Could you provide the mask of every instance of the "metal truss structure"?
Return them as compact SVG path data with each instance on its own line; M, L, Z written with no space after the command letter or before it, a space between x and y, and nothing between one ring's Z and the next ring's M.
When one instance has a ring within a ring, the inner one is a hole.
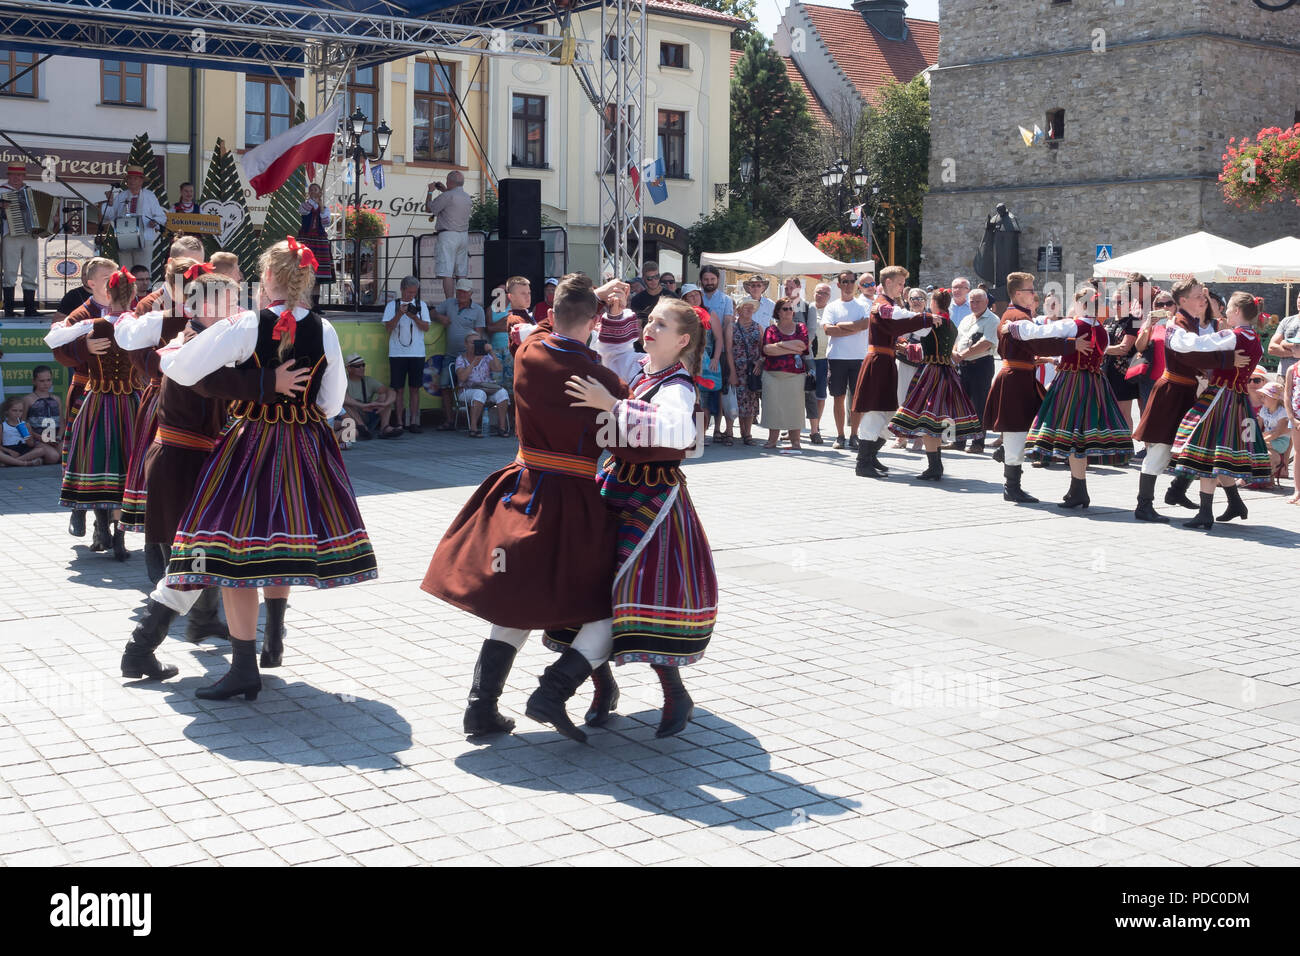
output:
M602 114L602 156L607 164L600 177L601 274L622 277L640 273L644 224L639 185L629 176L634 167L643 179L644 137L645 119L643 113L647 83L646 39L647 17L645 0L608 0L601 8L601 29L599 53L600 107Z

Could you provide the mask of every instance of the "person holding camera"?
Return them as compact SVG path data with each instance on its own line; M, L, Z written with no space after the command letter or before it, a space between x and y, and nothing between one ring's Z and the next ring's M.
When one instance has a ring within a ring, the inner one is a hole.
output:
M472 212L473 200L464 189L464 174L457 169L448 173L445 186L435 182L429 183L425 208L432 220L436 219L435 232L435 266L442 283L444 299L453 299L455 280L468 277L469 223Z
M389 345L390 385L396 394L395 425L409 432L419 434L422 430L420 426L420 395L426 358L424 334L430 327L430 315L426 304L419 300L420 283L417 277L407 276L401 282L400 301L389 302L383 315L383 323L390 336Z
M502 362L478 333L472 333L465 338L465 353L456 358L455 375L461 398L469 404L469 437L474 438L484 437L480 424L485 406L489 401L495 404L497 424L493 429L493 436L507 437L509 433L507 416L508 408L508 392L498 383L502 368Z

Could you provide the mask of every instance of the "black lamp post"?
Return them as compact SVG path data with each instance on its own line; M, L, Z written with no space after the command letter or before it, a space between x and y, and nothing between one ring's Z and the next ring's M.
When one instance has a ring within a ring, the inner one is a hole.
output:
M754 178L754 162L753 157L749 154L745 154L740 161L740 167L739 171L741 180L745 187L747 200L747 205L751 212L753 208L753 201L752 192L749 188Z
M851 172L848 163L841 157L821 172L820 179L836 209L836 224L838 228L846 213L848 201L864 193L869 177L868 172L861 166ZM865 209L863 219L864 225L870 219Z
M353 274L353 294L355 304L359 311L362 303L361 288L361 240L359 236L362 169L362 163L369 159L378 161L385 154L392 131L383 119L375 132L377 143L377 153L371 157L361 144L368 120L358 106L349 118L349 153L354 165L354 218L353 235L354 251Z

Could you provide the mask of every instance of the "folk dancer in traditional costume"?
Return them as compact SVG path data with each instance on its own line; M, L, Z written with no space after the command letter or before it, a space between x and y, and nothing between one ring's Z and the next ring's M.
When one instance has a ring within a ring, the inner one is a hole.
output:
M914 374L903 403L891 420L890 430L899 437L920 437L929 465L918 477L922 480L939 480L943 474L941 442L945 440L959 443L982 436L984 432L980 416L968 397L950 357L957 337L957 328L947 315L952 293L947 289L934 290L930 300L931 313L943 320L940 325L924 327L911 334L919 341L921 357L920 371Z
M515 368L516 430L521 444L515 461L486 478L452 522L437 547L421 587L425 591L488 622L492 626L478 658L462 727L467 735L510 732L515 723L498 712L497 705L518 649L534 629L559 629L581 625L571 648L544 672L539 690L530 698L526 713L574 740L586 740L566 715L564 704L590 674L607 660L610 648L616 523L601 497L596 482L600 420L593 409L572 407L563 387L571 376L594 377L612 394L624 398L627 388L587 345L607 286L595 291L588 276L573 273L560 281L550 315L517 349Z
M869 315L867 356L861 367L855 388L852 412L862 415L858 428L859 443L856 473L860 477L887 478L890 470L878 461L878 453L886 440L881 436L898 407L897 389L896 344L899 337L924 327L941 325L943 320L927 313L915 313L899 308L896 304L909 274L903 266L888 266L880 271L880 288Z
M1225 315L1226 327L1214 333L1197 335L1178 328L1166 334L1166 354L1206 351L1246 354L1244 363L1211 371L1210 384L1180 422L1171 453L1176 473L1200 479L1200 506L1197 516L1183 526L1211 530L1215 522L1249 517L1236 483L1268 479L1270 468L1264 433L1252 406L1247 389L1248 380L1263 354L1263 344L1253 326L1263 302L1243 291L1230 296ZM1223 486L1228 502L1228 509L1215 519L1212 513L1215 484Z
M300 221L299 242L311 249L317 260L315 304L319 309L319 286L335 282L335 271L331 244L328 236L331 214L329 207L322 199L322 189L319 183L309 183L308 188L308 197L299 207Z
M294 370L292 358L273 370L246 363L243 367L222 367L188 388L165 376L158 393L156 433L144 462L146 548L161 552L160 561L164 568L181 519L191 505L198 481L226 422L229 401L270 404L278 394L293 398L303 391L312 372L307 367ZM213 585L200 591L175 589L156 578L156 586L146 602L141 617L123 654L121 669L123 677L165 679L177 674L177 667L161 664L154 654L178 613L187 615L186 639L195 644L206 637L231 639L216 610L221 590ZM176 351L213 323L231 317L238 319L239 287L230 277L211 273L206 263L191 268L185 299L198 313L175 338L158 350L162 356ZM267 645L276 645L275 630L283 634L283 603L268 604Z
M133 310L137 316L150 312L169 309L168 302L178 303L183 301L183 277L179 277L174 281L166 280L155 289L143 296L134 305ZM168 263L177 259L188 259L194 262L203 262L205 254L202 242L197 236L180 235L170 245Z
M1020 339L1053 338L1089 341L1092 347L1085 352L1078 350L1062 359L1026 439L1026 452L1048 463L1057 454L1068 458L1071 475L1070 489L1057 507L1066 509L1090 507L1086 478L1089 463L1125 466L1134 453L1131 432L1120 410L1109 382L1100 369L1110 342L1105 326L1094 316L1096 299L1090 297L1078 316L1041 324L1017 323L1011 329L1012 336Z
M241 694L254 701L262 687L255 651L259 588L264 589L268 607L262 666L278 665L283 645L270 639L275 621L282 621L290 585L330 588L376 578L376 560L337 443L327 421L341 410L347 382L337 334L329 323L302 304L310 300L316 262L311 252L291 237L268 248L261 259L263 293L271 302L265 310L216 323L162 360L163 374L182 386L193 386L225 365L270 369L290 360L312 372L305 391L294 397L275 395L271 401L245 401L231 406L232 420L217 442L198 481L194 498L181 520L173 543L166 584L184 591L220 584L233 650L231 669L219 681L196 692L202 699L224 699Z
M62 507L95 511L95 529L91 550L103 551L111 548L117 561L128 559L120 516L138 399L135 374L127 352L114 342L114 328L134 299L135 281L131 273L107 259L94 258L84 266L93 297L69 317L68 324L51 330L44 340L60 363L72 367L83 363L89 368L85 400L72 425L60 498ZM101 315L90 318L91 304Z
M1165 366L1163 373L1152 389L1134 434L1134 440L1146 442L1147 452L1142 464L1135 516L1138 520L1165 523L1170 519L1154 511L1155 484L1158 476L1169 467L1179 424L1196 402L1199 390L1197 378L1210 369L1230 369L1244 365L1247 360L1244 352L1237 354L1216 350L1176 350L1169 347L1168 338L1173 332L1182 331L1194 336L1199 334L1201 316L1205 311L1208 298L1207 290L1195 278L1175 282L1171 292L1177 310L1171 318L1163 309L1151 312L1144 321L1138 339L1151 339L1154 322L1168 318L1162 347ZM1181 505L1190 509L1198 507L1186 497L1192 478L1189 474L1177 473L1165 495L1165 504Z
M1095 347L1091 338L1046 338L1025 332L1047 326L1037 326L1032 319L1035 297L1032 274L1015 272L1008 274L1006 282L1010 303L1004 311L998 326L998 352L1003 362L990 387L984 418L987 429L1002 433L1004 454L1004 500L1019 503L1037 503L1038 499L1025 493L1021 486L1023 464L1028 433L1042 404L1043 394L1035 376L1037 357L1049 355L1069 356L1090 354Z
M697 439L695 376L700 368L704 331L695 309L682 301L664 298L651 311L643 335L646 360L629 385L629 397L619 401L593 376L571 378L566 387L578 407L594 408L605 414L612 429L611 455L597 478L602 497L618 518L618 533L613 595L612 659L618 664L648 662L659 678L665 698L656 738L670 737L684 729L694 712L694 703L681 681L680 669L701 660L717 619L717 580L709 544L686 487L680 464ZM595 695L586 723L600 725L617 705L619 691L607 663L591 672ZM562 651L566 645L548 632L547 645Z

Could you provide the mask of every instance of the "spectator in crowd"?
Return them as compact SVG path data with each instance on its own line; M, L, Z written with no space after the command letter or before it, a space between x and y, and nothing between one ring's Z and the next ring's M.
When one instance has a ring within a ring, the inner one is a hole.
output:
M1142 358L1133 360L1141 367L1145 366L1144 372L1137 376L1139 392L1139 407L1143 412L1153 388L1164 372L1164 339L1166 332L1165 323L1175 310L1174 300L1170 291L1160 290L1153 295L1153 308L1147 319L1139 329L1133 348Z
M443 422L437 427L441 432L455 429L454 415L450 413L454 403L454 392L451 386L455 358L463 354L467 335L476 332L487 340L487 324L483 308L472 301L473 283L471 279L460 279L455 283L455 298L445 301L434 310L433 319L445 328L446 353L443 358L445 373L439 380L445 384L440 391L443 413Z
M873 272L864 272L857 279L854 291L856 300L862 306L866 313L870 313L874 305L877 292L877 286Z
M356 436L362 440L370 440L377 431L380 438L387 439L400 436L403 431L392 423L393 412L396 404L396 394L373 377L366 375L366 361L361 355L354 353L346 358L347 383L343 410L340 416L340 422L352 421Z
M8 467L38 466L59 461L58 450L49 448L37 439L23 419L23 397L12 396L0 402L0 465Z
M1297 296L1297 312L1282 319L1279 323L1268 344L1267 352L1278 359L1277 373L1283 378L1300 357L1300 296Z
M1247 391L1252 408L1257 414L1262 405L1261 389L1272 380L1268 372L1262 365L1256 367L1249 378L1247 384Z
M46 461L52 463L60 461L60 443L62 435L62 419L60 399L53 392L53 375L50 366L38 365L33 369L32 376L33 391L22 399L22 417L26 420L29 431L39 445L48 449L50 454L46 456Z
M1200 334L1207 334L1216 331L1223 326L1226 303L1221 294L1207 289L1208 297L1205 314L1201 321Z
M50 319L52 325L60 324L70 315L88 301L91 296L91 291L85 280L86 278L83 272L82 283L78 287L68 290L62 297Z
M1132 403L1139 399L1139 387L1136 378L1127 378L1130 359L1144 318L1143 300L1149 280L1138 272L1128 275L1127 296L1119 289L1112 298L1112 307L1105 322L1110 344L1106 350L1102 368L1126 423L1131 431L1133 425Z
M988 293L982 288L975 288L967 296L972 312L958 325L958 333L952 354L952 360L958 371L964 388L976 410L984 421L985 408L994 373L994 360L998 339L997 332L999 319L988 307ZM982 454L984 450L984 437L980 437L971 442L970 453ZM953 446L958 450L966 450L966 441L960 441Z
M829 339L822 325L822 313L830 299L831 287L825 283L819 283L814 290L814 302L808 303L803 301L798 280L788 280L786 284L787 297L795 301L795 318L808 328L810 347L808 360L814 379L814 389L805 389L805 413L809 424L810 442L816 446L824 443L820 431L820 422L826 399L829 362L826 357Z
M536 305L533 312L535 322L540 323L549 316L553 305L556 290L559 281L556 277L546 278L543 288L543 300Z
M1291 426L1283 400L1282 386L1275 382L1268 382L1259 389L1262 404L1258 412L1264 440L1268 446L1272 476L1274 480L1287 477L1291 445Z
M642 326L650 312L658 303L661 297L677 298L677 296L664 288L661 282L661 276L657 261L648 261L643 264L641 278L644 288L632 295L628 306L637 314Z
M645 284L639 276L635 276L627 280L627 284L629 287L629 303L632 297L645 290Z
M701 305L714 317L723 321L724 326L730 327L735 316L735 302L720 287L720 274L718 268L707 264L699 270L699 284L702 296Z
M711 380L716 376L719 386L716 390L700 387L699 392L702 407L705 413L706 432L711 421L714 429L712 441L729 446L735 443L730 429L735 413L735 392L732 384L733 374L730 357L730 331L721 321L715 322L714 318L702 305L702 291L695 284L686 284L681 291L682 299L696 311L704 333L704 345L701 357L701 377L707 376ZM703 443L709 444L711 440L706 436Z
M131 272L135 279L136 287L136 296L137 300L146 296L152 291L151 272L149 267L141 264L132 267Z
M759 414L762 389L761 381L764 364L764 357L762 349L763 329L753 319L758 306L757 300L745 298L736 307L736 318L732 340L732 357L735 374L737 411L740 435L744 444L750 447L756 443L751 434L752 424Z
M419 298L420 282L414 275L401 279L399 299L388 303L383 314L383 324L389 335L388 351L390 371L390 385L395 393L395 425L413 433L420 433L420 394L426 357L425 332L430 328L431 320L426 304Z
M1283 401L1291 431L1291 449L1293 453L1300 452L1300 364L1292 364L1283 378L1282 387ZM1294 473L1294 492L1288 503L1300 503L1300 461L1297 461Z
M661 273L661 283L665 291L671 295L681 297L681 293L679 291L676 277L671 273Z
M961 321L972 312L968 299L971 288L970 280L963 276L953 278L951 286L952 301L950 307L950 319L956 326L960 326Z
M804 383L807 373L808 331L804 325L795 321L793 301L784 298L776 304L773 323L763 330L762 351L765 357L762 379L762 426L770 432L764 448L776 448L781 432L785 431L794 452L801 451L800 434L804 416Z
M854 296L857 280L853 272L845 270L837 276L838 297L829 302L821 316L823 328L829 337L827 353L828 363L828 389L831 399L837 434L833 447L840 450L846 447L844 431L846 394L850 394L856 385L862 363L867 354L868 310ZM857 429L861 414L849 413L850 435L847 447L856 450L858 446Z
M461 400L469 406L469 438L484 438L481 423L486 403L494 403L497 424L492 431L493 436L505 437L509 434L508 423L509 395L499 382L503 367L501 360L476 332L466 336L464 353L456 358L455 374Z
M762 327L767 327L773 320L775 302L765 294L770 284L768 279L758 274L753 274L743 282L743 289L748 296L756 300L759 304L753 319Z

